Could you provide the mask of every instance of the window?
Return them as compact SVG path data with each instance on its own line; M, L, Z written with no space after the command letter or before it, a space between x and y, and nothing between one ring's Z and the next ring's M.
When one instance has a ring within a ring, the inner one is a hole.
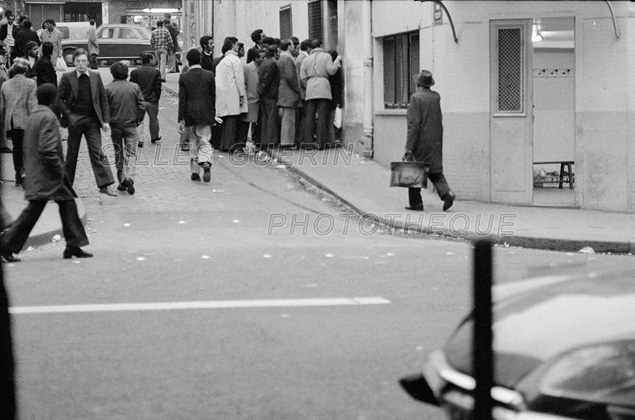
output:
M279 17L280 19L280 39L287 39L291 38L292 34L292 25L291 6L289 5L281 8Z
M118 37L121 39L138 39L139 37L136 31L131 29L132 28L120 28Z
M414 76L419 73L420 69L419 59L420 55L419 50L419 32L407 33L383 38L384 66L384 100L385 108L407 108L411 96L415 91Z
M110 27L106 28L102 28L104 29L100 31L99 30L96 36L97 38L106 39L110 39L114 37L114 33L115 29L116 28Z
M497 59L497 112L507 114L511 114L523 113L523 53L522 30L521 26L511 28L499 28L497 31L498 36L497 41L498 50Z
M323 42L323 27L322 4L322 0L316 0L308 2L308 9L309 35L309 39L317 39Z

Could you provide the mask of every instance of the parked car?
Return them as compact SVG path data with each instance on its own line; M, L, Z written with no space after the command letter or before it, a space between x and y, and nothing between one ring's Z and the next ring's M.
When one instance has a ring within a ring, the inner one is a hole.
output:
M614 272L594 272L562 276L550 276L494 288L494 386L490 392L494 403L493 419L501 420L635 420L635 273ZM470 314L456 329L444 347L430 355L422 374L402 379L402 386L417 400L442 407L450 420L472 419L474 380L472 374L472 347L473 319Z
M131 61L134 65L140 63L143 55L148 53L155 57L152 64L156 64L156 56L150 44L151 31L146 27L137 25L123 24L105 24L96 29L96 34L100 51L98 58L98 63L107 63L119 60L126 60ZM83 22L78 25L71 25L71 23L60 23L57 28L63 28L68 25L68 38L63 39L62 44L63 55L68 66L72 64L72 55L76 48L87 48L87 36L86 32L89 27L88 23ZM60 29L64 35L64 30Z

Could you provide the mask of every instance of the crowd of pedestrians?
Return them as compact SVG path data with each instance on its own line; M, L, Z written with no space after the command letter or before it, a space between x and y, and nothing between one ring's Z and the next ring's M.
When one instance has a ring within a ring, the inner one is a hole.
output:
M135 194L135 162L138 149L143 146L142 123L147 112L149 119L151 143L159 142L158 104L161 94L162 80L165 76L168 55L175 53L176 41L163 25L172 27L168 20L159 22L153 36L153 45L160 50L161 71L152 66L154 56L147 54L142 59L143 65L132 72L128 82L128 66L119 60L109 67L114 81L105 87L99 72L89 70L97 67L98 46L95 35L95 22L91 20L87 35L87 49L77 48L72 55L73 69L62 74L58 85L57 69L64 59L61 54L61 35L52 19L45 20L40 31L34 30L28 17L20 16L17 25L12 11L6 11L4 21L0 23L0 136L2 152L12 153L15 172L15 185L24 189L28 206L15 221L8 226L3 219L0 237L0 258L10 262L20 261L15 255L20 251L48 201L56 201L59 206L66 246L63 258L84 258L93 256L80 248L89 243L77 212L73 187L81 140L85 139L98 192L111 196L118 196L113 187L117 181L117 191ZM102 143L102 133L110 134L114 148L116 172L114 177ZM66 155L63 155L61 128L68 128ZM204 114L203 108L187 113ZM7 138L11 139L13 150L8 147ZM172 70L179 71L174 59ZM209 167L204 178L209 181ZM208 158L211 163L211 147Z

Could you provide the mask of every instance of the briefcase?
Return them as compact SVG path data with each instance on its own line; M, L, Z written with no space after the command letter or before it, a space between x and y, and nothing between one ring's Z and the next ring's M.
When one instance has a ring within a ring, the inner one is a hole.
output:
M391 162L391 174L390 187L423 188L427 188L428 166L422 162L404 161L400 162Z

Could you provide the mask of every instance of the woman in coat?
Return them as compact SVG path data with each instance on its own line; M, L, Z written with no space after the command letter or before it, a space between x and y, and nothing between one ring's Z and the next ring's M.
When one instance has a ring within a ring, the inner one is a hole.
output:
M412 160L425 163L429 170L428 177L435 187L441 200L444 201L443 210L448 210L452 205L456 195L451 191L443 174L442 157L443 136L442 115L440 104L440 95L429 88L435 84L431 71L423 70L414 78L417 85L417 91L412 97L407 110L407 136L406 151L403 160ZM420 188L409 188L409 206L406 210L424 211Z

